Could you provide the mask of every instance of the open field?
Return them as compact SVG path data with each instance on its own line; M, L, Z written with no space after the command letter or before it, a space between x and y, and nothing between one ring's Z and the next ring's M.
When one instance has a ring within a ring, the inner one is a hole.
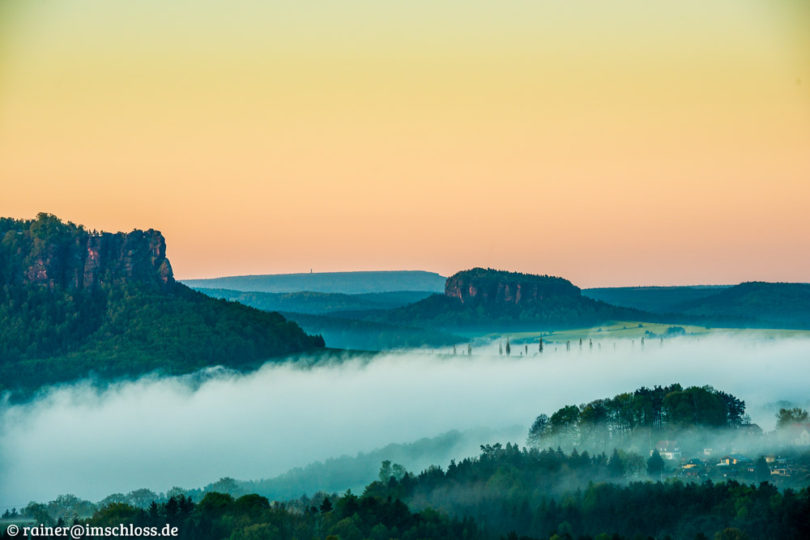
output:
M810 337L810 330L717 328L693 325L679 325L633 321L616 321L597 326L554 331L523 332L500 334L507 336L515 343L535 342L541 337L548 343L563 343L567 341L577 341L581 339L639 339L643 338L652 339L674 337L679 335L698 336L718 335L741 336L763 339ZM668 330L671 328L683 328L683 333Z

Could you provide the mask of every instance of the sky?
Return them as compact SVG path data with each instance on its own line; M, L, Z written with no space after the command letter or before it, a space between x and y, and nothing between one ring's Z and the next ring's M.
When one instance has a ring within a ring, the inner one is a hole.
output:
M30 219L42 210L97 230L159 229L165 234L175 275L180 278L314 271L425 269L448 275L473 265L564 276L580 286L734 283L746 280L810 281L810 6L804 0L545 0L380 2L356 0L310 2L182 0L65 0L58 2L4 1L0 8L0 215Z

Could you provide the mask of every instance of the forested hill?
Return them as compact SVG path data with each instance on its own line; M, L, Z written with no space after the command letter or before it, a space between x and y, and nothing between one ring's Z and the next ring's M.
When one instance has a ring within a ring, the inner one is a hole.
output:
M632 308L654 313L665 314L676 313L685 302L691 302L711 296L730 286L727 285L701 285L696 286L649 286L627 287L614 287L583 289L582 295L617 306Z
M710 324L714 326L810 329L810 283L746 282L733 286L618 287L614 288L585 289L583 295L616 305L634 308L659 314L667 314L673 320L693 322L697 324Z
M323 339L306 335L299 327L276 313L267 313L235 303L212 299L174 281L163 235L153 230L114 234L94 232L47 214L39 214L35 220L0 219L0 390L31 389L50 383L71 380L91 374L113 377L139 374L158 369L176 374L214 365L237 367L251 365L262 359L324 347Z
M810 284L800 283L747 282L721 290L710 296L682 303L674 308L679 312L690 316L703 318L712 321L717 325L810 329Z
M434 295L419 302L390 311L383 316L390 322L417 324L429 324L449 329L478 327L503 328L538 327L566 327L592 324L612 320L655 320L656 316L634 309L617 307L583 296L580 289L567 280L559 277L527 274L480 268L475 268L457 273L447 279L444 295Z

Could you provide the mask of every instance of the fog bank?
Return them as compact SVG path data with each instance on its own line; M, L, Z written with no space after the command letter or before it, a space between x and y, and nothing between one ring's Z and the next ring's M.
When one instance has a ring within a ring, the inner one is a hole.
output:
M511 357L499 356L497 343L473 348L473 356L447 354L448 350L383 354L370 361L346 359L301 369L293 364L268 364L249 375L211 369L205 377L148 377L99 390L87 382L53 389L29 404L4 406L0 412L0 508L25 506L31 500L46 501L66 492L92 500L142 487L162 492L173 486L199 487L224 476L246 479L267 478L314 461L437 435L453 429L500 428L517 424L527 427L540 412L550 413L563 405L583 403L641 387L679 382L683 385L711 385L744 399L753 421L765 429L773 429L775 408L780 400L807 407L810 389L810 339L788 339L761 341L740 337L679 338L640 347L639 343L601 341L591 349L548 345L541 356L532 345L528 356L519 356L525 347L513 345Z

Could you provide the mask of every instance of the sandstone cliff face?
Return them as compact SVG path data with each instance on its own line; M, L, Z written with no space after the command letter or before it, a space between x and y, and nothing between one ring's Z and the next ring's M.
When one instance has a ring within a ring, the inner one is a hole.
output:
M82 272L80 281L76 280L76 286L86 288L96 286L106 278L119 279L131 279L160 286L174 282L170 263L166 256L166 241L160 232L151 229L146 231L136 230L126 234L122 233L114 234L105 233L88 237L85 248L84 264L80 266Z
M152 287L162 288L174 283L170 262L166 257L166 242L161 233L151 229L146 231L136 230L129 233L91 233L82 228L58 222L46 222L51 217L47 216L32 222L16 222L21 225L0 235L3 248L0 253L6 260L0 280L12 284L37 284L69 290L94 290L106 282L119 281L129 281Z
M504 306L511 305L517 306L542 304L545 299L565 297L573 298L580 297L581 290L566 280L560 278L481 269L473 269L458 273L446 280L445 295L459 299L462 304L491 306L498 305Z

